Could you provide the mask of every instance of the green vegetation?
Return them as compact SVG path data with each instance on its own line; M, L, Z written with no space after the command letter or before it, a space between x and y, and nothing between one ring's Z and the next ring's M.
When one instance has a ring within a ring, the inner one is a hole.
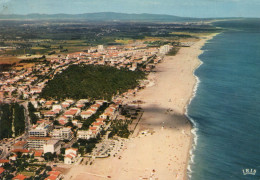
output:
M0 127L0 139L12 137L12 112L9 104L5 104L0 106L1 110L1 114Z
M128 129L128 124L131 123L126 121L120 120L116 120L118 121L113 122L110 128L111 130L111 134L110 132L109 137L114 137L112 136L116 135L123 138L128 138L129 134L130 136L130 131Z
M44 154L44 157L45 161L53 161L55 157L57 157L56 153L52 154L54 153L48 152Z
M174 47L171 49L170 50L167 54L169 56L175 56L179 50L179 48L178 47Z
M106 104L105 102L97 111L96 113L91 116L86 120L84 120L83 124L81 129L86 130L88 130L90 125L94 122L95 122L96 119L99 118L99 117L104 111L108 106L107 102Z
M15 103L13 104L4 104L0 106L0 139L13 137L12 136L13 134L12 129L12 125L14 125L15 135L16 136L17 136L23 133L25 129L25 123L24 108L23 106L18 104L19 103Z
M13 178L15 174L22 174L30 178L26 178L26 180L41 180L45 179L48 175L47 176L47 172L52 170L53 169L49 166L46 166L46 162L45 164L41 163L38 163L38 160L34 159L34 157L29 155L22 155L20 152L19 154L17 153L18 156L16 161L11 161L10 163L6 163L4 164L4 168L6 171L3 176L2 179L11 179ZM56 158L56 156L54 153L53 157Z
M18 136L24 132L25 128L25 121L24 108L23 106L18 104L19 103L17 103L13 105L14 117L14 124L15 132L15 136Z
M129 89L135 88L138 84L138 80L145 78L145 73L140 71L130 71L126 69L117 69L113 67L105 66L83 65L72 65L67 69L60 74L56 75L53 80L49 81L41 93L41 97L48 99L52 98L61 100L66 98L81 99L85 98L96 99L103 99L110 100L115 95L119 93L123 93Z
M37 122L39 118L35 115L36 110L32 103L30 102L29 101L28 106L29 116L31 120L32 123L35 124L37 123L35 122Z
M131 43L138 39L144 39L148 37L159 37L165 41L169 41L171 39L175 41L179 39L188 38L196 38L198 33L210 33L219 32L220 30L208 24L189 24L185 23L181 24L157 22L122 22L88 22L73 18L73 20L34 20L30 22L26 20L0 21L0 25L1 39L0 46L5 47L9 47L1 52L4 55L9 55L8 59L13 58L17 61L17 56L21 55L25 55L29 56L34 55L46 55L57 54L57 55L85 50L89 48L89 46L95 46L100 44L107 45L118 45ZM161 43L156 42L155 44L151 42L151 46L157 46ZM150 15L146 15L145 19L150 19Z
M96 146L96 145L100 140L99 136L98 138L91 138L87 140L84 139L80 139L74 144L73 145L74 148L79 148L79 150L82 156L83 155L86 153L91 153L92 151Z

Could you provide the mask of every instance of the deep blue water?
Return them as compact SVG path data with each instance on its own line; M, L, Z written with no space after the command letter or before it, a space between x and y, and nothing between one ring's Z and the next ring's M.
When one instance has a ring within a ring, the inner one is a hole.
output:
M188 108L188 115L195 123L197 138L197 145L195 146L193 164L191 161L191 180L235 180L260 179L260 20L248 20L216 23L217 26L228 28L224 32L218 35L211 40L203 47L204 53L199 57L203 64L195 71L195 75L199 78L200 82L195 96ZM256 175L244 175L242 170L247 168L256 170Z

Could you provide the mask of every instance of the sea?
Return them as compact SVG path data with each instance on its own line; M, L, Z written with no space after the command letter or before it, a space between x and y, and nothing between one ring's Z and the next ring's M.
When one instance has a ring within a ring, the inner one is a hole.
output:
M219 34L207 42L202 49L203 53L198 57L202 61L201 65L194 73L197 78L197 86L195 90L194 95L187 109L187 115L193 123L194 144L190 153L191 157L188 169L188 175L190 180L260 180L260 19L250 19L246 19L218 22L214 23L214 26L223 28L223 32Z

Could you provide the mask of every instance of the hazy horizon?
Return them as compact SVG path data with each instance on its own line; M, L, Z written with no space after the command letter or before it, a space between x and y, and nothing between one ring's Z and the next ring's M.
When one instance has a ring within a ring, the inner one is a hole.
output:
M62 14L67 15L77 15L90 14L107 13L113 13L134 15L146 15L144 14L163 16L170 16L174 17L174 16L178 18L186 18L203 19L221 19L230 18L228 19L237 18L235 19L244 18L253 18L260 19L260 17L233 17L235 16L231 17L232 16L228 17L198 17L184 16L180 16L172 14L166 14L158 13L160 14L152 13L133 13L115 12L89 12L76 14L64 13L40 13L34 12L36 13L20 14L1 14L0 12L0 17L1 15L6 16L10 16L14 15L19 16L39 15L58 15Z
M260 18L260 0L254 0L246 1L242 0L198 0L195 2L191 0L164 0L163 2L159 0L142 0L144 1L133 0L129 1L115 0L108 1L104 0L89 1L91 0L76 0L72 1L68 0L58 0L54 1L50 0L2 0L0 3L0 15L8 15L12 14L23 15L38 13L39 14L79 14L90 13L109 12L133 14L143 14L141 13L153 14L170 15L184 17L207 18L239 17Z

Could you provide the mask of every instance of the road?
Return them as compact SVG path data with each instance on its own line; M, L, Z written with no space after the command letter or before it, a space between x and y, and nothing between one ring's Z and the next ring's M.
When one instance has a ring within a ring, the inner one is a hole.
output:
M25 132L23 136L23 139L26 139L27 138L29 133L28 132L30 128L31 125L29 116L28 105L28 101L24 101L22 104L24 106L25 120Z

